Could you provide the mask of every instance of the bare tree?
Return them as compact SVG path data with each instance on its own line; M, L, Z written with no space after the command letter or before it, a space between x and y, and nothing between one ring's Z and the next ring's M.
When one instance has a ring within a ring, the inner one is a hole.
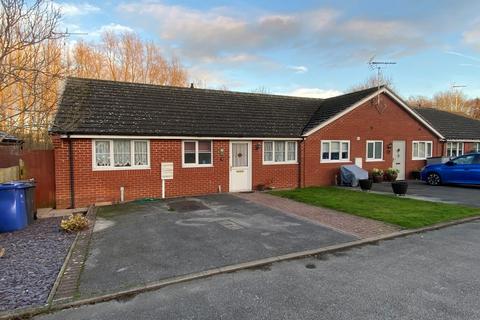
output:
M45 112L45 106L52 104L52 96L56 96L56 83L63 75L63 68L59 67L62 51L59 46L60 41L66 34L56 32L59 23L60 15L59 9L49 0L0 0L0 128L23 135L26 129L30 133L40 125L44 126L49 114ZM33 134L39 138L39 132Z
M393 88L393 82L391 77L388 77L381 74L379 79L377 79L377 75L373 75L369 77L364 81L358 84L351 87L348 91L351 92L358 91L378 86L379 85L385 85L391 88Z

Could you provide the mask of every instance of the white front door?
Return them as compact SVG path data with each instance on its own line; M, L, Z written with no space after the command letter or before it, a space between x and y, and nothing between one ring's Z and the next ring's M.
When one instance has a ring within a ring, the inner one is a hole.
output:
M405 178L405 162L406 158L405 141L393 141L392 145L393 159L392 168L400 170L399 171L397 179L398 180L404 180Z
M230 141L230 178L229 191L232 192L251 191L252 189L251 150L251 141Z

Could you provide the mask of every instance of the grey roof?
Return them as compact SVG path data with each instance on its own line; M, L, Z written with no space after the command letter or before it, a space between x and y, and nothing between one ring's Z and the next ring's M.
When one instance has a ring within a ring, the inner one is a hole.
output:
M347 108L377 90L373 88L324 100L320 99L202 89L198 89L78 78L68 78L51 132L55 133L124 135L197 136L238 137L299 137L305 132Z
M432 108L415 108L414 110L424 118L428 122L448 140L480 140L480 121L453 113Z
M8 133L1 131L0 132L0 144L14 144L23 143L23 140L14 136L8 134Z

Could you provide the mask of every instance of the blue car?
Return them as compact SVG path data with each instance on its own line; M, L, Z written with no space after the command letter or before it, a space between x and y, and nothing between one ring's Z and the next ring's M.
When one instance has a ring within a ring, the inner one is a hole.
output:
M422 169L421 175L421 179L429 184L434 186L444 184L459 184L480 185L480 153L471 153L457 157L445 163L428 165Z

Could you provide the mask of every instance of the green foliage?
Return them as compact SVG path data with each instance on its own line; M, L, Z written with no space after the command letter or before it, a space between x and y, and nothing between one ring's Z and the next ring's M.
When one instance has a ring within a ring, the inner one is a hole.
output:
M384 174L383 170L377 168L373 168L372 172L372 176L383 176Z
M400 197L347 190L334 187L309 187L309 188L281 191L272 191L271 194L310 204L316 206L329 208L359 216L377 220L407 228L418 228L442 222L450 221L467 217L472 216L480 215L480 210L477 208L434 202L430 202Z

